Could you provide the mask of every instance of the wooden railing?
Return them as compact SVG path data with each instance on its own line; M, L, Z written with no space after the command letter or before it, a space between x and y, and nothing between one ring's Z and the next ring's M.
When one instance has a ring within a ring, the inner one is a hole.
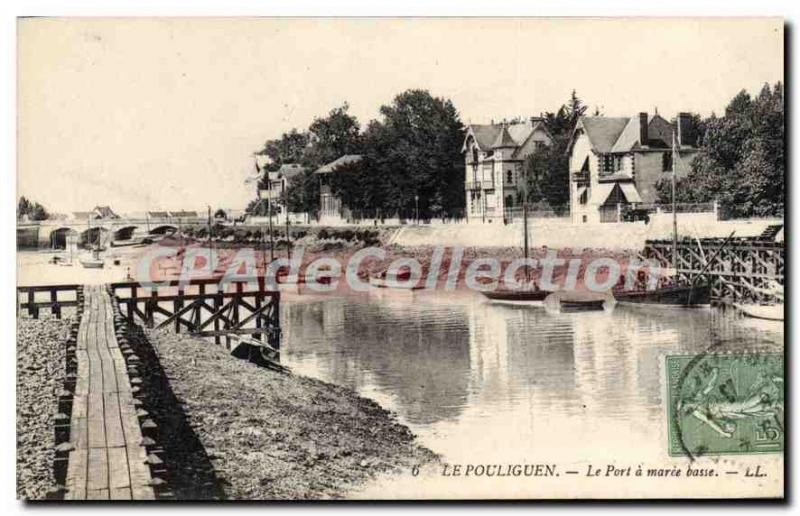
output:
M250 335L254 339L261 342L270 353L274 354L274 361L279 361L280 337L279 311L280 295L278 291L266 289L263 276L225 281L218 279L197 279L186 282L177 280L150 285L136 282L112 283L109 288L120 304L120 309L131 323L138 321L151 328L162 328L172 326L176 332L187 331L194 335L213 338L218 345L223 337Z
M81 285L73 284L68 285L36 286L17 286L17 302L18 310L27 310L28 314L34 319L38 319L41 309L48 309L59 320L62 316L62 308L67 307L77 307L78 303L78 294L83 289Z

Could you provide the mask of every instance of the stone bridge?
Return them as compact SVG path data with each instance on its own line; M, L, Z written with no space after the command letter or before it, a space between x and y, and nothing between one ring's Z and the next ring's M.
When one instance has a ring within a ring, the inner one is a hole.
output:
M170 217L158 219L151 218L145 219L124 218L87 220L48 220L26 223L18 222L17 227L17 247L34 248L65 248L68 234L77 237L79 247L89 242L99 241L112 245L123 245L139 241L150 236L168 235L176 232L181 226L195 226L207 224L205 219L199 218L178 219Z

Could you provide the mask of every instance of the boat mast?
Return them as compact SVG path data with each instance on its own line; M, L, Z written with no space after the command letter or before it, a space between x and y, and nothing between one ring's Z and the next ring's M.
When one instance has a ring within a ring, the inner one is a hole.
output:
M672 134L672 162L671 195L672 199L673 229L672 245L673 249L672 263L675 277L677 274L678 268L677 241L678 236L677 223L676 200L676 182L677 168L680 158L677 148L676 143L675 131L673 129Z
M530 281L529 270L529 265L528 261L529 255L528 229L527 198L527 194L523 199L523 225L524 239L524 256L525 258L524 267L526 283Z

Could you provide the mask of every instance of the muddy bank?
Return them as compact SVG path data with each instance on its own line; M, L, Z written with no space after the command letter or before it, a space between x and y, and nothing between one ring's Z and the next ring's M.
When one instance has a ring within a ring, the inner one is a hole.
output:
M136 339L149 341L156 355L149 360L158 364L145 380L155 391L144 400L159 426L159 443L166 449L165 460L171 471L170 483L176 498L276 499L314 499L337 498L380 474L399 471L435 460L435 454L416 444L412 433L379 405L344 388L300 376L267 370L231 356L210 342L166 331L147 331ZM153 402L153 396L172 398Z
M65 376L65 347L63 342L66 337L71 320L67 318L58 320L47 314L42 314L40 319L17 318L17 399L17 494L20 499L43 500L57 488L53 472L53 463L55 456L55 427L58 404L58 394L63 388Z

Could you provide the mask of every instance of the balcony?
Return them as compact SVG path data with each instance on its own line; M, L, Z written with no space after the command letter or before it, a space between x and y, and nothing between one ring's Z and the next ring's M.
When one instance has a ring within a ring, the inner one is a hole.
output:
M587 171L580 171L576 172L573 172L571 175L573 181L586 182L590 181L589 180L589 172Z
M475 190L484 189L482 190L492 189L495 187L494 182L490 180L486 180L482 181L465 181L465 190Z

